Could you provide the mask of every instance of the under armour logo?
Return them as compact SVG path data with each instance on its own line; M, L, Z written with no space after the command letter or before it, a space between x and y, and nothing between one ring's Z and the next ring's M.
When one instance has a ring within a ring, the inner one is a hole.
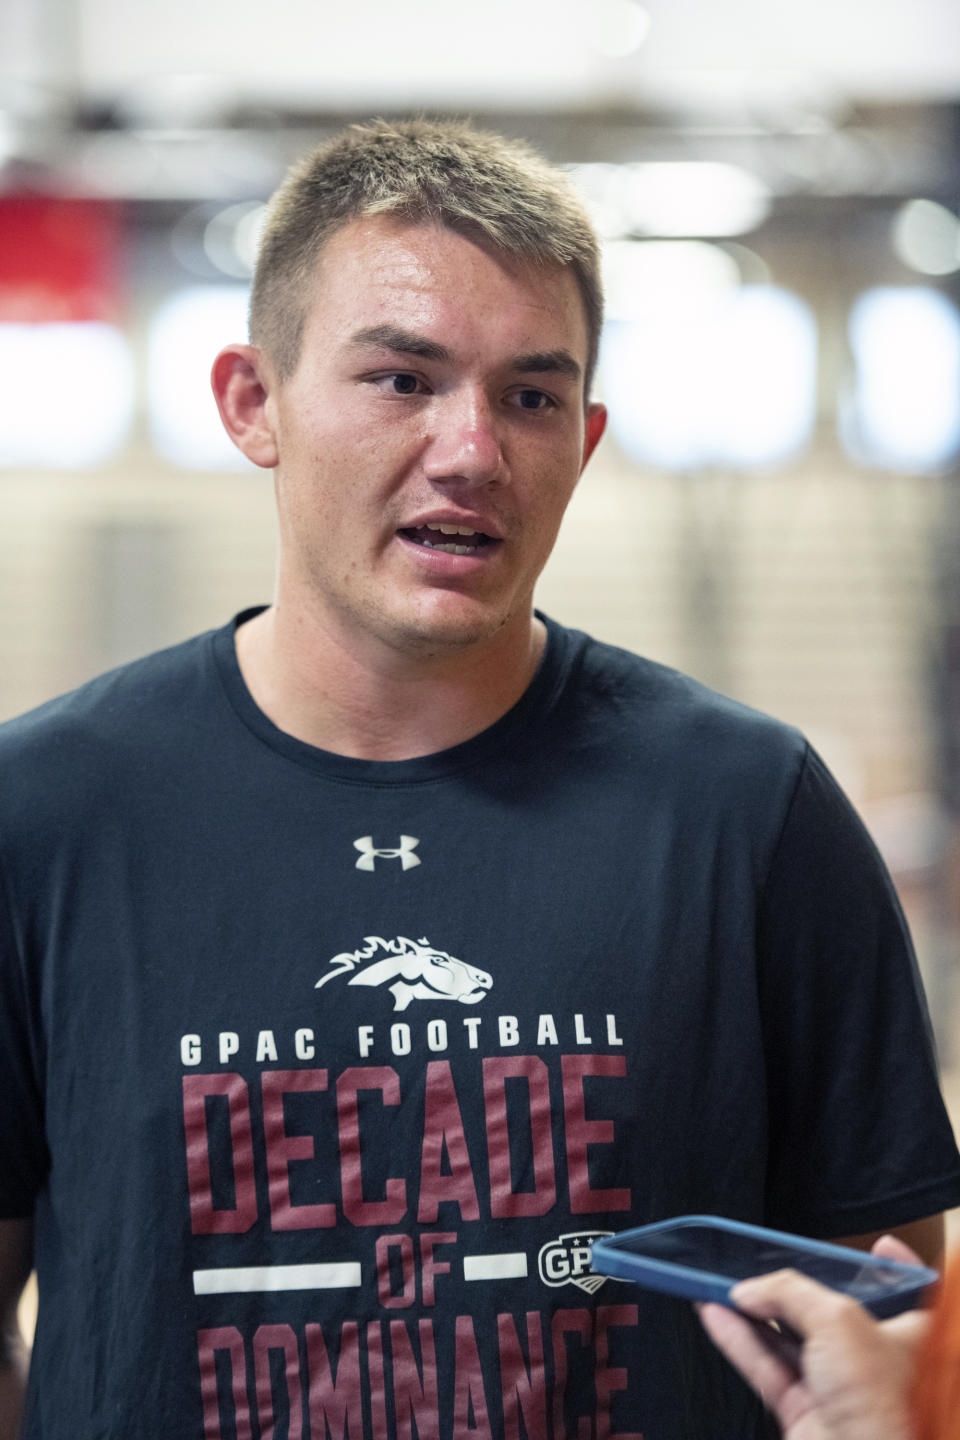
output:
M372 836L360 837L353 842L354 848L361 852L355 868L367 871L374 871L377 858L392 859L399 858L404 871L422 864L420 858L413 853L420 841L416 838L401 834L399 847L375 849Z

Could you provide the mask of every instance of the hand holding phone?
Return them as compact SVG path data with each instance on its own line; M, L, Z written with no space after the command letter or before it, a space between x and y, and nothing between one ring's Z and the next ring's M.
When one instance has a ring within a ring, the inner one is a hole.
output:
M929 1332L930 1313L916 1310L878 1321L857 1303L793 1270L758 1277L738 1285L733 1292L739 1310L712 1303L699 1307L701 1322L716 1346L761 1397L780 1422L785 1440L800 1440L800 1436L829 1435L836 1440L864 1440L865 1436L902 1440L916 1433L912 1405L919 1347ZM916 1256L896 1238L888 1235L877 1242L873 1253L884 1259L916 1264ZM949 1388L933 1403L941 1416L950 1415ZM785 1319L800 1343L784 1343ZM945 1352L944 1379L952 1386L949 1352ZM776 1316L776 1330L769 1322Z

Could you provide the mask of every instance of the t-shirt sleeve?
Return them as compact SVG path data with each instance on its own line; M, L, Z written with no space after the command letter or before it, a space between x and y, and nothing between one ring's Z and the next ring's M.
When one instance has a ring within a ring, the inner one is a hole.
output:
M0 870L0 1219L20 1218L31 1214L48 1166L37 1025L32 1021L23 956L11 918L3 875Z
M808 748L766 881L759 917L759 988L764 1026L770 1124L767 1205L768 1224L820 1237L840 1237L903 1224L960 1204L960 1159L940 1092L928 1014L910 937L890 878L863 824L815 752Z

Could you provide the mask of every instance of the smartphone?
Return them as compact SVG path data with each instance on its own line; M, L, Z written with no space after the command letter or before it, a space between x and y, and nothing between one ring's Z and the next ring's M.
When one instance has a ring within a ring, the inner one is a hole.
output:
M728 1294L737 1281L789 1267L852 1297L878 1318L892 1315L921 1304L926 1288L938 1279L937 1272L924 1266L905 1264L875 1257L869 1253L710 1215L693 1215L677 1217L593 1241L592 1269L598 1273L685 1298L732 1305Z

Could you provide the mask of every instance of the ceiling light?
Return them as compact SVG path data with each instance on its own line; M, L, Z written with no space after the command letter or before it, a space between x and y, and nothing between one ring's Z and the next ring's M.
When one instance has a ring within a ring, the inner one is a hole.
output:
M609 241L603 248L603 274L607 316L612 321L644 322L664 310L672 314L701 306L713 296L737 286L740 278L739 268L734 258L718 247L703 241L628 241Z
M633 232L655 236L689 236L712 237L734 236L753 230L766 219L770 206L770 193L757 177L736 166L717 162L653 162L629 166L624 177L624 204Z
M227 207L212 217L205 227L203 245L208 259L220 271L235 278L248 279L253 275L260 238L267 217L267 207L259 202L244 202Z
M133 363L127 339L116 328L102 323L0 323L0 389L5 399L0 411L0 467L79 469L103 465L123 447L132 422L134 397ZM50 415L57 416L57 424L50 424Z
M929 286L877 287L862 293L850 312L849 333L856 366L855 390L840 410L841 441L856 460L886 469L920 473L936 471L952 462L960 451L960 315L948 298Z
M589 32L593 48L604 57L612 59L625 58L639 50L647 35L651 22L649 12L636 0L593 0L589 10Z
M213 286L189 286L167 296L151 318L148 343L148 404L152 435L158 451L176 464L189 469L223 470L247 470L251 466L229 440L222 428L208 380L213 357L224 344L246 337L248 293L246 286L224 284Z
M594 228L600 238L613 240L629 235L629 228L620 195L620 172L623 167L610 163L584 163L566 167L569 177L587 210Z
M646 162L621 165L579 165L570 167L570 177L582 195L599 233L606 238L631 236L723 238L747 233L763 223L770 211L771 197L768 189L759 178L738 166L717 162Z
M899 259L910 268L922 274L943 275L952 273L960 269L960 219L944 206L926 199L913 199L904 204L898 212L893 222L892 245Z
M720 465L753 470L781 464L795 456L810 439L815 416L818 331L811 311L798 297L774 286L733 286L699 295L696 302L678 310L667 306L634 322L613 322L603 329L600 374L614 438L634 462L682 471Z

